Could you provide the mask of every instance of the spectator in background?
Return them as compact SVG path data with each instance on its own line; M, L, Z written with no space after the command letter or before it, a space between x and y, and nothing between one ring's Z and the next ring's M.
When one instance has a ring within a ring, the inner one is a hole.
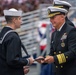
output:
M23 11L25 13L31 11L37 10L39 7L39 5L45 3L43 4L48 4L46 3L51 4L52 4L52 0L0 0L0 8L2 9L0 9L2 12L1 11L0 15L3 16L3 10L6 9L14 8L19 10L19 9ZM22 6L22 4L23 4L23 5Z
M53 0L40 0L38 1L42 4L52 4L53 2Z
M26 69L26 65L31 65L34 61L35 60L31 57L28 58L22 57L21 49L23 46L19 37L18 33L14 31L15 29L20 28L21 22L22 22L21 19L22 12L17 10L13 8L12 8L8 10L4 10L4 13L7 24L1 31L0 36L0 74L3 75L24 75L24 73L27 73L29 69L27 67L27 72ZM1 42L4 35L9 31L12 30L15 32L12 32L6 35L5 40L4 38L3 42Z
M65 1L63 1L57 0L53 2L53 6L66 9L69 13L69 10L71 6L71 4ZM67 16L66 17L66 23L67 23L72 26L74 26L74 24L69 20Z
M30 11L28 7L26 2L23 3L23 1L20 5L20 10L24 11L22 12L25 13Z

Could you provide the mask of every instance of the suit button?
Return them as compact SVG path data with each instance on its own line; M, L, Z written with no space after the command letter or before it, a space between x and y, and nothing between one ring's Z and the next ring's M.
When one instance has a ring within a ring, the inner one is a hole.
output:
M58 68L58 66L55 67Z
M60 67L63 68L63 66Z
M61 51L58 52L61 53Z
M53 53L56 54L56 52Z

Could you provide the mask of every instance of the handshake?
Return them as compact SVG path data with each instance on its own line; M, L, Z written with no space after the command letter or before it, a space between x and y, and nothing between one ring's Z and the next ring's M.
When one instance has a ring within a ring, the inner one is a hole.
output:
M47 56L44 58L43 56L40 56L34 60L37 61L37 62L42 64L43 63L53 63L54 61L54 57L52 56Z
M42 64L43 63L53 63L54 61L54 57L52 56L46 56L45 58L42 56L40 56L35 59L32 57L28 58L29 60L29 64L31 65L34 61L38 61L37 62Z
M33 64L34 61L38 61L37 62L42 64L43 63L53 63L54 61L54 57L52 56L46 56L45 58L42 56L40 56L35 59L31 56L30 55L27 59L29 60L29 65ZM29 66L25 66L23 67L24 71L24 74L27 74L29 71Z

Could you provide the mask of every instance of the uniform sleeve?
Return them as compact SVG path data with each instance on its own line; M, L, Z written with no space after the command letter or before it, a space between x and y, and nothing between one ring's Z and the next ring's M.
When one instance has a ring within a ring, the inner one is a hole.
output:
M55 55L54 58L56 64L62 64L67 62L71 62L69 61L76 59L76 29L74 27L74 29L69 32L71 33L69 33L67 38L68 38L67 42L68 40L68 50L65 52L61 54Z
M20 37L14 36L12 37L8 37L8 41L6 43L6 50L7 48L6 56L6 60L8 65L15 68L18 68L28 64L29 62L29 60L24 57L22 57L21 52L21 42L19 38Z

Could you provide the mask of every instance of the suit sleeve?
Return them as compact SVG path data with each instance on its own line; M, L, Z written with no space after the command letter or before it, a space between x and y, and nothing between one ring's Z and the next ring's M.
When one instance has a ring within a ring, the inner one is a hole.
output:
M65 52L54 56L55 63L58 64L62 64L67 62L71 62L70 61L75 59L76 57L76 29L75 28L73 29L69 32L67 39L69 40L67 40L68 42L68 50Z

